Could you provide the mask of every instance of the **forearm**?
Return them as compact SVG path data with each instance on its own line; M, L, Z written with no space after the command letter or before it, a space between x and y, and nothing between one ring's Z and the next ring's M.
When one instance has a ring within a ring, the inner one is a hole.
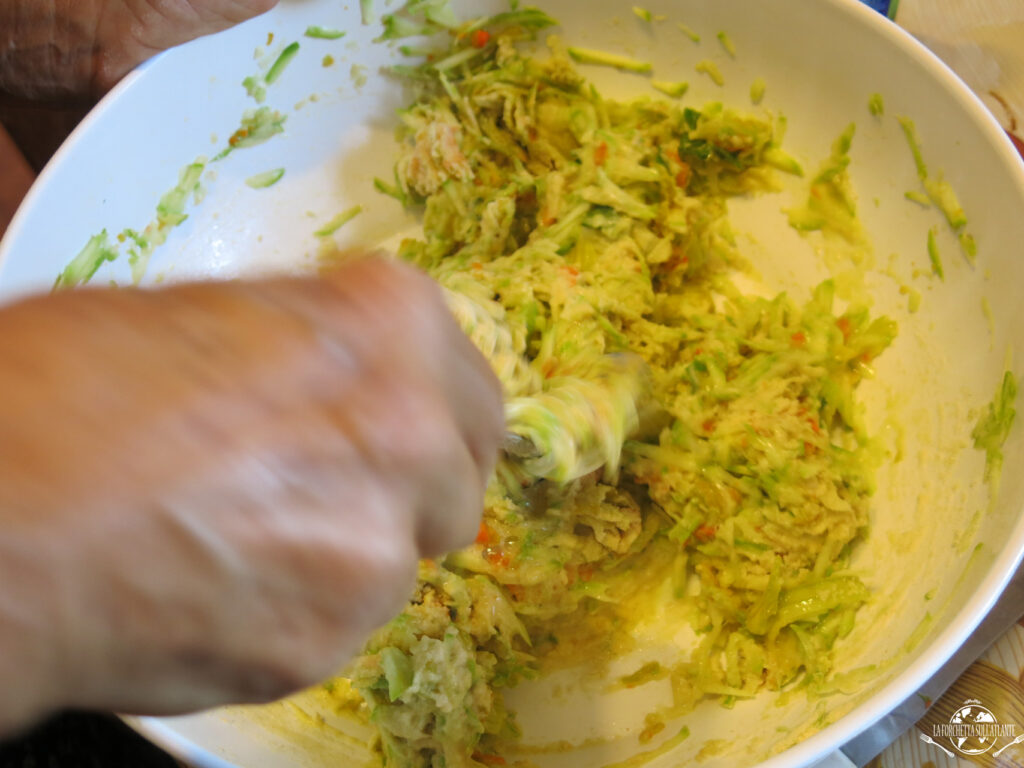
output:
M0 92L9 97L46 102L80 101L90 98L99 90L97 76L101 68L103 54L98 34L105 15L100 0L7 0L0 4Z
M100 0L0 0L0 120L37 173L103 91L96 77L101 58L97 37Z
M84 115L90 106L134 67L159 52L204 35L218 32L271 8L277 0L0 0L0 120L38 171L67 134Z
M224 19L195 8L190 2L163 0L4 0L0 5L0 96L16 100L64 106L93 103L134 67L159 52L200 35L220 30L241 19Z
M0 94L26 99L51 102L95 98L101 95L138 64L157 53L201 36L218 32L268 10L277 0L3 0L0 4Z

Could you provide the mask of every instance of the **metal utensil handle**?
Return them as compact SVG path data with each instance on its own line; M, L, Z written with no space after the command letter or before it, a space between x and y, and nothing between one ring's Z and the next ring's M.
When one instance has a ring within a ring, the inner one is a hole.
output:
M926 743L930 744L938 748L944 752L951 757L955 757L954 753L936 742L935 740L923 733L919 733L919 738Z
M1023 741L1024 741L1024 734L1019 735L1013 740L1005 745L994 753L993 752L993 757L996 757L1010 747Z

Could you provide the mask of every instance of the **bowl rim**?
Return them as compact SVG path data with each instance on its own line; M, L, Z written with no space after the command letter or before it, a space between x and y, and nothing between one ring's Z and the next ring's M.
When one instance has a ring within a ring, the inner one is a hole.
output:
M36 177L27 193L24 197L0 240L0 267L5 264L13 243L17 241L31 210L35 208L37 198L41 196L50 183L50 177L57 173L65 158L73 153L80 137L90 130L93 124L100 121L109 108L142 79L146 72L176 49L171 48L156 55L141 64L126 75L109 91L101 98L71 132Z
M807 766L833 755L846 743L871 727L923 686L964 643L996 603L1024 559L1024 514L1020 514L1002 549L994 556L980 585L957 614L949 619L945 628L930 641L918 657L888 683L833 724L758 764L762 768L789 768ZM984 103L945 62L901 26L858 0L818 0L853 23L868 28L882 40L922 66L963 109L978 132L999 155L1024 201L1024 158ZM75 152L79 137L100 120L112 105L140 84L147 72L176 50L171 50L158 54L132 71L99 101L50 159L23 200L0 243L0 266L4 263L36 201L66 157ZM171 754L197 768L236 768L235 764L217 756L177 733L161 717L121 715L122 720L136 731Z
M142 736L191 768L241 768L234 763L217 756L183 736L167 725L164 717L123 715L117 715L124 723Z
M916 659L879 690L840 719L800 742L758 764L760 768L792 768L796 766L809 766L836 753L843 745L868 729L917 692L963 645L994 606L1024 560L1024 514L1018 513L1016 524L1002 549L997 552L979 586L956 615L949 618L945 629L931 640ZM950 97L962 107L980 134L998 154L1024 201L1024 160L1005 131L981 100L947 64L908 31L858 0L825 0L838 12L846 15L851 22L869 26L882 38L924 67Z

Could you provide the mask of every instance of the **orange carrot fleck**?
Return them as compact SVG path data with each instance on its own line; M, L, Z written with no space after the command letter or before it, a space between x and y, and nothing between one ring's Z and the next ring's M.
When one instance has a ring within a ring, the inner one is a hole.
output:
M694 537L700 542L705 543L714 538L717 530L715 526L703 524L698 527L694 533Z
M476 538L474 542L481 545L485 545L491 541L492 536L492 532L485 522L481 521L480 527Z
M490 766L501 766L506 765L506 760L502 757L498 755L485 754L481 753L474 753L473 758L479 762L483 763Z
M485 29L478 29L473 33L472 42L473 47L480 48L484 48L489 42L491 38L491 34Z
M507 568L510 564L510 560L507 554L499 550L491 550L485 556L486 560L493 565L503 568Z

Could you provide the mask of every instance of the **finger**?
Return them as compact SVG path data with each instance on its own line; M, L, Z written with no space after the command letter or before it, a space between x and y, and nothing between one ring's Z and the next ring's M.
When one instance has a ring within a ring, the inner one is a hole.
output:
M361 279L384 280L397 294L388 319L411 331L422 335L425 348L417 351L426 354L426 362L440 381L456 423L478 466L481 484L486 484L498 457L498 447L504 432L504 421L502 387L489 363L464 333L450 312L438 285L424 274L401 263L382 259L377 255L371 254L350 264L350 270L339 274L334 278L343 280L350 275Z
M488 482L498 458L500 445L505 429L503 402L501 385L485 358L461 332L456 330L457 335L451 340L451 360L446 369L447 376L445 391L453 417L476 465L480 486Z
M484 485L479 480L479 465L470 452L467 445L453 429L446 437L439 435L443 440L432 461L425 464L426 474L421 482L416 515L415 538L421 557L437 556L469 545L478 531L483 509Z

